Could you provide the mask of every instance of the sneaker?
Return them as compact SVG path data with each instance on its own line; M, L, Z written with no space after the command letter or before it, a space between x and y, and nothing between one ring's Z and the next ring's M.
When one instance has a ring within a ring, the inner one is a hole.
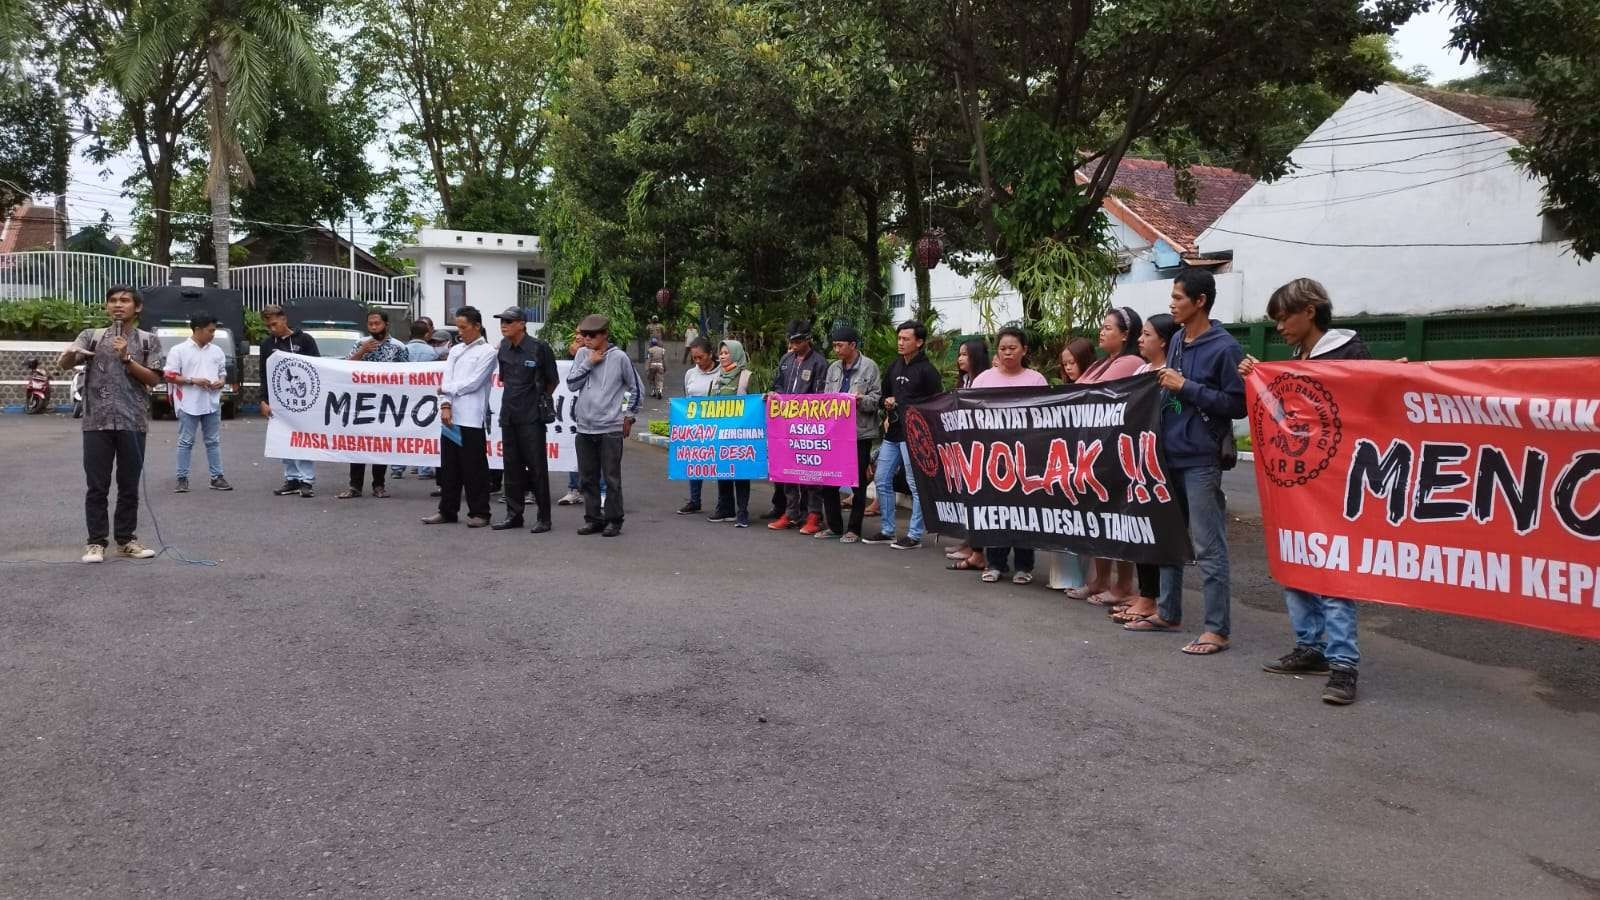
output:
M86 544L85 551L81 558L81 562L86 563L100 563L104 561L106 548L102 545L96 544Z
M700 504L692 503L686 503L676 511L678 515L692 515L701 512L702 508Z
M148 559L157 556L156 551L145 547L135 540L118 546L118 555L129 559Z
M570 490L557 501L558 505L567 506L577 505L583 502L583 498L581 492L575 490Z
M804 523L799 530L800 534L813 536L818 534L823 528L820 518L817 514L813 513L807 516Z
M210 480L210 489L220 491L232 491L233 487L226 480L223 476L220 475Z
M706 519L713 523L730 523L736 521L736 515L729 513L719 512L714 513Z
M1331 668L1327 684L1322 695L1322 700L1327 703L1337 705L1348 705L1356 702L1358 673L1356 669L1342 667Z
M830 529L823 529L812 534L813 539L821 540L839 538L841 534Z
M861 539L861 543L872 544L893 544L896 539L893 535L889 535L881 531L873 535Z
M770 522L768 526L769 530L779 531L788 529L796 524L785 514Z
M307 485L301 482L294 480L286 480L279 488L273 491L274 496L286 496L300 493Z
M734 527L739 528L750 528L750 522L747 513L741 513L736 518L734 522Z
M861 541L861 536L854 532L847 532L839 538L841 544L853 544Z
M895 549L906 550L917 549L921 547L922 543L920 539L915 539L907 536L903 536L894 540L891 546Z
M177 478L173 493L186 493L190 491L189 482L187 478Z
M1291 652L1270 663L1264 664L1263 669L1267 673L1293 675L1327 675L1331 670L1322 652L1310 647L1296 645Z
M310 483L302 483L299 490L300 497L305 498L311 498L315 497L314 485Z

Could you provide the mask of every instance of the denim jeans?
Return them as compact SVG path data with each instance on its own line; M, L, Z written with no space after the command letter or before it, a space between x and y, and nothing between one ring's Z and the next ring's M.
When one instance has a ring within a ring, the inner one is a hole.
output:
M294 481L313 486L315 480L314 465L313 460L306 460L282 459L284 477L285 481Z
M1221 470L1214 465L1182 469L1169 469L1172 475L1169 481L1187 521L1197 565L1202 575L1206 630L1225 637L1229 634L1231 590L1228 550L1226 540L1226 505L1221 486ZM1183 566L1162 566L1160 573L1159 615L1165 622L1176 623L1182 620Z
M581 487L579 472L575 470L569 472L568 485L570 491L579 491ZM606 490L606 484L602 475L600 485L600 489L603 494Z
M180 410L176 412L179 423L176 462L176 476L181 479L188 479L196 428L201 429L209 472L212 479L223 476L223 471L220 444L220 410L204 415L191 415Z
M903 442L892 442L885 440L880 446L877 459L876 478L877 497L880 508L882 534L893 537L896 531L896 513L894 479L897 469L903 465L907 470L907 481L910 488L912 509L907 537L919 541L924 535L924 519L914 475L910 470L910 458L908 445Z
M690 480L688 483L689 494L688 499L689 504L699 508L702 503L703 482L699 480Z
M1286 605L1295 633L1297 646L1309 647L1323 653L1330 665L1353 669L1358 667L1360 659L1357 637L1357 603L1351 600L1286 588L1284 592Z
M748 517L748 508L751 486L751 481L747 479L717 481L717 504L714 513L723 518L737 514Z

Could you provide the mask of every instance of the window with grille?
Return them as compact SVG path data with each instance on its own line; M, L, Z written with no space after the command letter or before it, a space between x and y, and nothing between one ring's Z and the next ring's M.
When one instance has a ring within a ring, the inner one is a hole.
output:
M906 305L906 295L903 293L894 293L889 296L890 306L891 309L903 309Z

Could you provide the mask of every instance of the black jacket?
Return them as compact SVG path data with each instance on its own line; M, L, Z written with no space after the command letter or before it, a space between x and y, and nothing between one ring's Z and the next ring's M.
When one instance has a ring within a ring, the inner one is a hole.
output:
M502 427L512 424L538 424L539 395L549 396L556 389L559 379L557 364L549 344L526 334L521 343L514 345L504 338L501 342L497 354L499 375L504 387L501 404L500 420Z
M909 363L903 357L897 356L889 366L883 378L883 395L896 399L895 409L889 411L886 421L885 441L901 443L905 438L902 415L905 408L943 393L944 389L940 373L920 350Z
M267 377L268 363L272 354L279 351L310 357L320 357L319 350L314 338L297 329L282 338L275 337L269 333L260 344L260 364L262 400L271 404L270 383Z

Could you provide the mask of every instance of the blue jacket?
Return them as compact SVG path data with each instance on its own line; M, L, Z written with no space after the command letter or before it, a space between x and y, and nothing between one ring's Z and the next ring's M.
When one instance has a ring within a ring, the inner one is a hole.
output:
M1175 394L1163 392L1162 426L1166 458L1169 466L1176 469L1217 465L1222 440L1232 440L1232 420L1246 416L1244 383L1236 370L1245 352L1240 344L1213 319L1210 328L1191 343L1185 344L1183 331L1176 333L1169 346L1167 366L1184 375L1185 385Z

